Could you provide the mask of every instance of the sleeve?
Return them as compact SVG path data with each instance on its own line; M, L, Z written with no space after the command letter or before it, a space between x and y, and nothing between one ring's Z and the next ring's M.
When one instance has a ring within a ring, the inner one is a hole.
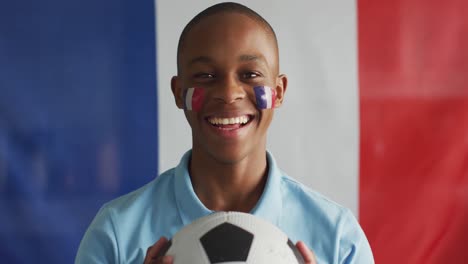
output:
M339 227L340 237L340 241L339 264L375 264L370 245L361 227L356 219L349 209L345 209L343 217Z
M75 264L95 264L120 263L116 231L115 224L114 226L112 211L104 206L98 213L88 228L80 244L75 260Z

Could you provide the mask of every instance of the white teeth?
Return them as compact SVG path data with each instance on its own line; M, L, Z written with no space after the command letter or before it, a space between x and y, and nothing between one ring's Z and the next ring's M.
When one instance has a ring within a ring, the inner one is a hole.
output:
M245 124L249 121L249 117L247 116L239 116L241 117L225 118L221 118L213 117L208 120L211 124L216 125L226 125L241 124Z

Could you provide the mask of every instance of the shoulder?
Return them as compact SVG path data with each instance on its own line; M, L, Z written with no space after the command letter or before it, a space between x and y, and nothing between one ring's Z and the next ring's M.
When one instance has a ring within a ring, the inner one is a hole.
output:
M95 263L97 259L103 263L115 263L126 262L130 258L139 258L146 246L154 242L152 226L140 224L145 221L153 221L155 215L166 207L171 206L171 190L170 186L174 173L173 168L162 174L147 184L136 190L125 195L119 197L103 205L89 226L81 242L75 261L75 263Z
M283 209L289 212L296 212L299 216L308 218L313 217L314 220L319 220L324 224L335 225L335 224L340 216L347 209L323 195L316 191L295 180L283 171L279 167L271 153L267 152L268 163L270 167L269 176L269 182L267 182L267 187L270 183L270 189L274 189L275 198L277 195L281 196L281 202L283 205ZM279 189L280 193L277 192Z
M294 235L297 240L303 240L315 250L318 258L321 262L342 263L374 263L371 250L366 237L361 227L353 213L347 208L337 203L316 191L295 180L284 174L282 175L281 184L283 199L283 210L288 212L287 229ZM295 216L297 220L289 220L291 215Z
M111 211L117 214L123 213L137 209L145 209L149 206L154 207L154 202L160 199L164 199L168 197L167 193L170 192L174 174L174 169L170 169L151 181L145 185L127 194L121 196L104 204L101 210L103 213Z
M340 217L344 214L350 213L350 210L334 201L322 194L310 188L290 177L284 173L282 173L281 182L281 186L283 197L285 197L286 202L291 202L296 203L302 207L306 208L300 208L313 213L322 212L322 214L325 213L327 217L335 219L336 217Z

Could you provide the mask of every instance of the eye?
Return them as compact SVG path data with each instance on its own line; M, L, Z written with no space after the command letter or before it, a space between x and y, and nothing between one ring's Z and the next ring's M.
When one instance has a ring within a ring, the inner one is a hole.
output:
M194 78L199 79L213 79L215 77L214 74L208 73L196 73L195 75L194 73Z
M254 78L261 77L261 74L257 72L249 71L250 72L246 72L242 74L244 76L241 76L245 79L250 79Z

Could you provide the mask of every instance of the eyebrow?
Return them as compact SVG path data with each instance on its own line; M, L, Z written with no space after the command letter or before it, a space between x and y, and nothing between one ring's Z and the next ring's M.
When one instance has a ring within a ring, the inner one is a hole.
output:
M244 54L239 56L239 61L246 62L254 61L259 62L262 64L267 65L268 65L267 61L263 55L258 55Z
M191 60L190 59L189 65L191 65L197 63L209 63L213 62L213 59L209 58L211 57L205 56L199 56L197 57L196 57Z
M240 55L238 58L239 61L244 62L257 61L264 64L267 64L266 59L261 55L256 55L246 54L242 54L244 55ZM211 57L207 56L198 56L189 61L189 65L191 65L197 63L213 63L214 61Z
M262 56L252 55L244 54L246 55L240 55L239 58L240 61L253 61L262 60L263 58Z

